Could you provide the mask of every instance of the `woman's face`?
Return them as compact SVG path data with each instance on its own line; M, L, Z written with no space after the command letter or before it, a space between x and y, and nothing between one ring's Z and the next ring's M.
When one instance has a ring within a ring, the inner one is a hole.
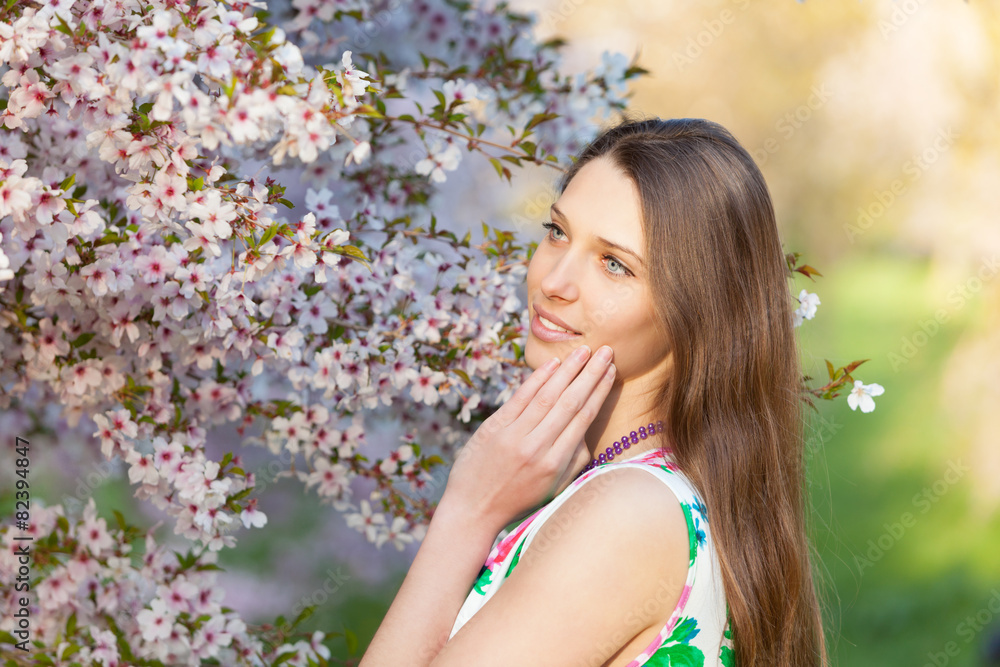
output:
M660 385L668 368L668 347L653 325L653 303L645 260L640 201L634 185L609 158L595 158L582 167L553 206L548 231L531 258L527 275L527 294L531 324L524 353L527 365L534 370L555 355L564 360L581 344L587 344L593 352L606 343L613 349L617 383L641 379L651 387Z

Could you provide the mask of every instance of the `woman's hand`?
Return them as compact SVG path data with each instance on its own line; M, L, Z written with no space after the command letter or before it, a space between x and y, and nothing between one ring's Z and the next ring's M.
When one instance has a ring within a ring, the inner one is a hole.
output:
M584 439L587 429L597 415L611 388L615 373L611 349L604 345L591 357L589 347L582 345L564 362L554 359L535 370L506 403L483 423L459 452L451 471L441 503L472 513L481 521L493 524L498 532L516 518L557 494L575 478L591 458Z

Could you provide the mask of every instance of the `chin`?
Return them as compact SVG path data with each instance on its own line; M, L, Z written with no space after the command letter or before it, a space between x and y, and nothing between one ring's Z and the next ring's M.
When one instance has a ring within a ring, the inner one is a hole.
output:
M538 353L535 348L537 344L532 339L530 332L523 351L523 359L525 363L532 371L537 369L541 364L536 357Z

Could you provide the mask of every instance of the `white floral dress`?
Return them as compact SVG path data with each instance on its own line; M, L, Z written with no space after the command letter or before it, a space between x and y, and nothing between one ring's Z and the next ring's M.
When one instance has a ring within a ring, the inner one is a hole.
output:
M646 649L628 663L628 667L696 667L709 666L732 667L734 660L730 628L727 624L727 609L721 574L711 537L705 506L693 485L675 464L669 449L656 449L622 460L617 459L585 472L548 503L508 533L499 535L457 618L450 636L454 635L496 592L516 566L523 550L528 548L545 521L571 496L591 480L614 469L627 466L648 471L666 484L678 499L687 522L689 545L689 564L686 582L678 602L669 619Z

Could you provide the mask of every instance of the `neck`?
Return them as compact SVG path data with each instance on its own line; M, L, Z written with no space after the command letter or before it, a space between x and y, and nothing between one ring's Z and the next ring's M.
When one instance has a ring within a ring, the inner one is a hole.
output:
M593 459L615 442L632 431L638 431L639 427L662 420L664 416L655 414L652 407L657 387L650 386L639 378L623 383L615 381L598 415L591 424L585 436L585 441ZM667 445L662 435L658 433L629 446L627 458Z

